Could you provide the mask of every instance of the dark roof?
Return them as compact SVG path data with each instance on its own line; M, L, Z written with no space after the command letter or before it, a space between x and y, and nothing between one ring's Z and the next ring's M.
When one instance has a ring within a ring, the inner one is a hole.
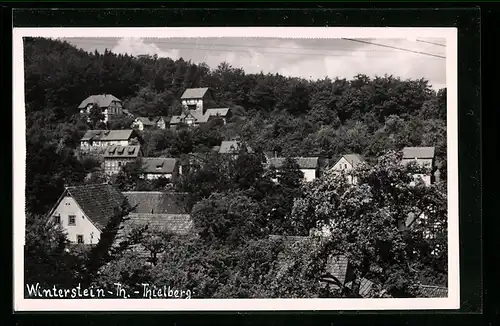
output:
M181 97L181 99L200 99L204 97L208 90L208 88L190 88L186 89Z
M223 117L227 116L228 112L229 112L229 108L210 108L212 109L207 109L206 114L207 115L211 117L214 116L218 116Z
M341 284L345 284L348 268L349 263L347 257L342 255L333 255L328 257L327 261L326 270L326 274L334 277L339 280Z
M239 152L240 148L240 142L235 140L231 140L233 141L222 141L219 149L218 152L222 154L235 153ZM247 149L249 152L253 152L253 150L248 146L247 145Z
M448 289L445 287L434 286L428 285L419 285L419 290L422 296L428 298L448 297Z
M342 156L350 163L353 165L351 166L355 166L361 163L365 162L365 160L361 155L357 154L346 154Z
M90 140L99 141L107 141L124 140L128 140L134 136L135 132L131 128L126 130L87 130L83 137L82 136L81 141L86 141Z
M114 187L108 184L95 184L93 185L87 185L68 187L66 189L66 193L72 197L90 220L101 230L105 228L108 222L114 215L116 209L121 207L125 199L122 193Z
M297 157L293 159L295 159L301 169L316 169L318 166L318 157ZM269 161L270 165L271 165L278 169L281 168L284 163L286 159L287 158L270 158Z
M140 145L121 146L116 146L114 145L106 147L104 154L104 158L136 158L141 155L140 154Z
M144 117L138 117L135 119L141 122L145 125L149 125L152 126L156 125L158 118Z
M197 111L190 111L192 112L187 112L180 115L172 116L171 121L170 119L170 124L178 124L185 121L186 118L190 118L190 117L194 118L196 124L197 123L207 123L210 116L207 113L203 114L201 112Z
M142 167L145 173L152 174L170 174L174 172L177 164L177 159L173 158L165 158L150 157L146 158L143 158L143 165Z
M359 295L363 297L367 297L369 295L372 288L375 283L363 277L360 282L359 291Z
M127 233L132 228L136 226L148 226L149 229L169 232L176 234L183 235L187 234L193 230L193 222L189 214L158 214L136 213L131 213L126 221L123 222L123 233Z
M81 109L85 108L90 104L96 104L100 107L103 108L108 107L110 106L112 102L116 101L121 103L121 100L110 94L102 94L98 95L92 95L83 101L81 103L78 108Z
M404 148L403 149L403 159L416 159L414 158L423 159L434 159L435 149L434 147L406 147Z
M131 192L123 192L123 194L127 199L132 207L137 206L133 211L135 213L147 213L170 214L188 214L185 203L187 202L187 195L182 193L166 192L142 191L133 191Z

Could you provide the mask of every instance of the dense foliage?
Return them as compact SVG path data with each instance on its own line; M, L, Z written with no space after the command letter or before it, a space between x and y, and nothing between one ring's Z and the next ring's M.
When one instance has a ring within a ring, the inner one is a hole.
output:
M145 154L151 156L179 157L193 161L192 154L197 153L196 163L174 183L177 190L189 193L197 235L192 237L159 236L139 237L146 249L156 251L154 265L145 265L142 257L125 251L97 259L93 253L76 258L62 250L64 238L32 216L27 224L26 256L39 257L27 266L27 275L44 275L38 270L57 265L57 269L44 281L53 285L56 275L71 275L70 279L109 284L118 281L131 287L139 287L141 282L174 283L195 289L195 297L332 296L342 295L319 286L317 279L325 267L325 253L342 252L352 259L359 277L370 276L394 296L416 296L414 285L421 281L416 276L427 275L426 283L439 283L446 278L446 256L438 248L446 248L446 232L438 233L430 240L421 234L437 222L446 231L446 192L443 183L429 188L407 186L407 170L396 163L397 159L391 154L378 158L389 150L399 150L405 146L435 146L442 179L446 177L446 90L432 91L425 80L403 80L390 76L370 78L361 74L350 80L329 78L313 81L272 74L248 74L223 62L216 69L179 59L118 55L110 52L88 53L64 42L40 38L24 38L27 139L26 182L26 208L29 213L46 214L66 186L107 179L99 173L99 163L90 158L79 159L77 148L80 138L87 129L94 127L99 117L92 110L90 123L79 114L77 107L88 95L108 93L123 100L125 108L133 114L143 116L169 116L180 113L179 98L186 87L209 87L213 89L217 106L231 107L233 114L225 126L217 119L197 129L149 130L143 132ZM326 175L309 185L302 186L300 170L294 160L287 159L282 173L262 167L262 152L279 150L286 157L317 155L335 160L345 153L354 152L365 156L372 165L359 170L360 185L349 187L342 178ZM279 269L277 261L284 248L283 242L269 239L269 234L306 235L312 227L330 230L332 235L328 241L312 240L297 244L295 250L287 251L288 269ZM146 184L138 179L139 163L130 163L113 181L123 190L161 189L163 184ZM241 152L236 156L219 155L211 151L222 139L239 139L254 149L255 153ZM420 215L423 210L427 219L411 231L398 229L399 219L411 212ZM128 128L132 120L125 116L106 127L121 129ZM65 271L77 263L89 270L85 276ZM377 273L371 271L369 264L378 264Z

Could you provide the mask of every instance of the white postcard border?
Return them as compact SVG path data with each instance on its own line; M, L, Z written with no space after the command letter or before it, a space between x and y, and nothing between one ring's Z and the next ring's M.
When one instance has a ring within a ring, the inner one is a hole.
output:
M14 217L13 229L14 251L14 311L211 311L231 311L310 310L314 311L335 310L415 310L456 309L460 308L458 195L458 153L457 34L457 28L370 28L356 27L352 28L336 27L237 27L139 28L13 28L13 169ZM448 189L448 298L423 298L401 299L388 298L376 299L183 299L49 299L24 299L24 264L23 253L25 222L25 187L25 167L26 152L24 86L23 37L136 37L140 38L207 37L268 37L291 38L320 38L324 39L345 38L402 38L429 37L446 39L447 130Z

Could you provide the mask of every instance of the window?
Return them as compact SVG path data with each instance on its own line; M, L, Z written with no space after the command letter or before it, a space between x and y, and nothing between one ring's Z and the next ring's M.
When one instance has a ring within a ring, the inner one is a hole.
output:
M54 216L54 220L56 224L60 224L61 222L61 218L58 214L57 216Z
M82 244L84 243L84 239L83 235L77 235L77 242L78 244Z
M76 224L76 216L74 215L69 215L69 219L68 224L70 226L75 226Z

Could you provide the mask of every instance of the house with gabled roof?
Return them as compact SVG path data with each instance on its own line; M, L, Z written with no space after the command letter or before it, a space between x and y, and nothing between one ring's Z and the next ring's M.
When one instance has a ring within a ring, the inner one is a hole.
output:
M158 179L162 177L167 179L172 180L182 173L182 169L179 163L179 159L173 158L147 157L142 159L142 167L145 179L150 180Z
M118 174L122 167L129 163L134 161L138 158L144 156L140 145L120 146L111 145L111 146L106 147L103 155L104 161L104 170L105 174L110 175Z
M211 119L220 118L226 123L228 118L230 117L230 108L207 108L207 101L213 100L213 96L211 90L208 88L187 88L181 97L181 101L183 112L179 115L172 116L170 120L170 125L173 129L181 124L185 124L189 126L197 126L201 124L206 123Z
M414 174L414 179L422 179L427 186L432 184L434 180L433 175L435 164L435 147L405 147L402 151L403 154L402 159L402 164L406 164L415 163L420 167L425 169L429 172L423 173Z
M137 117L133 122L131 125L131 128L136 129L142 131L146 129L151 129L155 127L156 127L156 121L159 120L155 117Z
M72 243L85 244L97 244L109 221L114 217L116 213L126 201L125 196L117 189L111 185L107 184L90 184L78 186L66 187L64 191L48 215L49 220L53 221L57 224L66 232L68 240Z
M334 173L345 173L347 180L349 184L357 184L357 177L349 173L351 171L360 165L366 162L364 158L360 154L346 154L341 156L340 159L328 170Z
M304 175L304 181L308 182L312 181L318 177L319 169L319 157L294 157L293 159L298 163L299 168ZM287 158L281 157L272 157L267 159L267 163L266 163L268 167L274 167L279 175L279 173L286 159Z
M135 130L131 129L126 130L87 130L83 137L81 138L80 143L80 150L84 152L91 152L96 151L103 152L106 147L114 145L115 146L127 146L140 144L142 140Z
M82 114L90 114L91 108L95 106L100 109L104 116L103 122L105 123L112 120L117 117L119 117L124 113L122 112L123 108L122 101L114 96L110 94L100 94L98 95L91 95L81 102L78 108Z

